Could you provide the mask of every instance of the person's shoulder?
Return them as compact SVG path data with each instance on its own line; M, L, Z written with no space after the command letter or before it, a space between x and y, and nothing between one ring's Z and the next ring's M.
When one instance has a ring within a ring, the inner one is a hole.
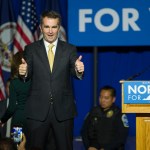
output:
M101 110L99 106L95 106L91 109L90 114L94 114L94 115L100 112Z
M38 40L26 45L25 48L33 47L43 44L43 40L41 39L42 40Z
M95 111L99 109L99 106L95 106L91 108L91 111Z
M19 85L23 85L27 83L25 82L24 82L22 78L18 77L14 77L12 80L11 78L10 85L13 85L14 87Z
M19 77L15 77L11 79L10 83L15 83L20 81Z
M121 108L115 105L113 105L112 109L113 109L116 115L125 116L127 115L124 113L122 113Z
M15 77L11 79L10 84L11 87L15 87L18 83L19 81L20 83L20 79L17 77Z
M113 110L117 113L121 113L121 108L114 104L112 107Z
M66 46L72 48L76 47L76 46L68 42L60 40L58 40L58 43L64 46Z
M116 117L119 118L117 117L121 118L122 114L121 110L117 105L113 104L110 109L111 111L112 109L115 119Z
M122 122L124 126L125 127L129 127L129 123L127 115L124 113L123 114L120 107L119 109L119 107L115 105L113 106L115 111L116 115L117 118L121 118Z
M10 83L10 85L14 84L17 80L17 78L15 77L13 78L11 78Z

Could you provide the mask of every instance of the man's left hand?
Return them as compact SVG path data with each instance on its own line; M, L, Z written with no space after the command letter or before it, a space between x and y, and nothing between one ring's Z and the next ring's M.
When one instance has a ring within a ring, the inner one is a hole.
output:
M76 61L75 64L75 68L78 73L83 73L84 71L84 65L82 61L81 62L82 56L80 55Z

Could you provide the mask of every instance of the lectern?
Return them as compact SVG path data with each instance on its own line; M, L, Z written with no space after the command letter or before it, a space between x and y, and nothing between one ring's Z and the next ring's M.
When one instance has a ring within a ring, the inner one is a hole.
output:
M121 82L122 96L122 112L125 113L135 113L136 115L136 150L150 150L150 81L122 81L121 79L120 84Z

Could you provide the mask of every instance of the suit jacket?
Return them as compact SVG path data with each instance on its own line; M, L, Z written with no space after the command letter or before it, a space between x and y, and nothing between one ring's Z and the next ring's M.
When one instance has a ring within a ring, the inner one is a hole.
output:
M39 41L38 41L26 46L24 52L24 57L28 65L28 78L31 78L32 82L31 86L31 90L26 104L26 112L27 118L30 118L36 120L43 121L46 119L49 109L51 99L51 97L53 101L53 105L56 117L59 121L70 119L75 117L77 113L76 108L73 92L72 88L71 77L72 76L76 77L75 66L75 62L77 58L77 52L76 47L72 45L62 41L58 40L58 44L57 44L52 73L51 73L47 55L43 40L43 39Z

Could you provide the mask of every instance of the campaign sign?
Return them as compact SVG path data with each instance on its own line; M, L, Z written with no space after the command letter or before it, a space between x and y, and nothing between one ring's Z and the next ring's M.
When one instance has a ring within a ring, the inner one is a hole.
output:
M127 81L123 83L123 91L122 91L124 94L124 104L150 104L150 81Z
M150 45L150 0L93 0L68 0L68 36L69 42L78 46L136 46L138 45L143 46Z

